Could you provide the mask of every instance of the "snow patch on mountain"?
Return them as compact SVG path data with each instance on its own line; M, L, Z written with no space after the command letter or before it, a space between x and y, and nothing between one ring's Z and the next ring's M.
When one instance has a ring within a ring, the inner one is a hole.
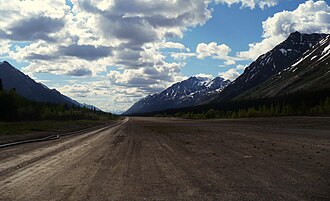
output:
M310 59L311 61L315 59L316 58L318 57L316 55L314 56Z
M286 50L282 48L278 50L282 53L282 54L287 55L287 50Z
M326 46L322 52L322 54L325 54L329 52L330 48L330 44L327 46Z

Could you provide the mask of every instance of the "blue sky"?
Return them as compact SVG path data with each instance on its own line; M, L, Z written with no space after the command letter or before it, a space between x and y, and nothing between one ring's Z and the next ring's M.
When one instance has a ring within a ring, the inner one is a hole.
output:
M319 0L210 0L180 0L172 1L127 0L97 1L80 0L10 1L0 0L0 17L7 20L0 20L0 59L7 61L33 78L81 102L95 105L103 110L117 112L124 111L136 101L148 94L158 92L174 83L195 75L202 74L209 77L221 76L232 81L243 72L244 68L260 55L268 51L287 37L293 31L308 33L317 32L330 33L330 12L329 1Z

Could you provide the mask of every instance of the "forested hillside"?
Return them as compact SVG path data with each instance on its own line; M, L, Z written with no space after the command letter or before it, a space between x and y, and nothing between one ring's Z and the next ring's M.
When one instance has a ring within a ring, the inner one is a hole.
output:
M103 120L116 118L114 114L108 113L103 112L96 109L89 109L85 107L79 107L73 104L72 105L66 104L42 103L29 100L20 96L16 93L15 89L7 90L3 90L2 83L0 78L0 121L14 121L47 120L84 120L82 119L91 120Z
M150 115L163 116L173 116L189 118L240 118L251 117L274 116L292 116L315 115L319 116L330 115L330 89L321 89L323 90L311 91L298 91L294 93L284 95L275 97L258 99L244 100L222 102L221 104L203 105L197 107L193 107L169 110L151 114L151 113L145 115L150 116Z

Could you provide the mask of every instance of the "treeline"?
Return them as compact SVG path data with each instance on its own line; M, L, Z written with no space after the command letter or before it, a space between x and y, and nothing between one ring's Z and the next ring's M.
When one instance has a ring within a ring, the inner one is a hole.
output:
M6 91L2 90L0 85L0 121L20 121L43 120L104 120L113 119L117 117L111 113L107 113L94 109L89 109L85 107L84 108L73 105L64 104L42 103L28 100L16 94L15 90Z
M321 90L311 92L301 91L272 98L268 98L251 100L245 100L225 102L216 103L209 105L200 106L196 107L170 110L153 114L155 116L172 116L188 118L236 118L259 117L282 116L296 116L311 115L319 116L330 115L330 89L323 89Z

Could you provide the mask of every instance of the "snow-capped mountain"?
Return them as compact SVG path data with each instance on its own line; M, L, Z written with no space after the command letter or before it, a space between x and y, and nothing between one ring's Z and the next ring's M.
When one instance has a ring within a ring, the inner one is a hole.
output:
M30 100L33 100L38 102L61 103L72 105L75 105L81 107L93 108L93 106L82 104L62 94L55 89L49 89L46 85L36 82L27 75L26 75L14 67L6 61L0 63L0 79L2 80L3 88L6 90L15 89L16 93Z
M255 87L260 86L267 80L297 62L303 55L307 50L311 49L314 45L318 44L322 40L328 36L325 34L303 34L296 32L291 34L286 40L278 45L270 51L265 54L260 56L257 60L252 63L247 67L242 75L241 75L220 93L214 102L218 102L232 100L236 98L243 93Z
M282 71L273 76L262 84L240 95L237 99L248 99L259 98L272 97L280 95L288 94L300 90L310 91L319 90L325 88L330 88L330 35L327 36L314 45L308 50L298 59L291 65L286 68Z
M211 80L211 79L203 77L191 77L185 80L174 84L160 93L149 95L135 103L134 105L122 114L130 114L145 113L149 112L165 110L165 109L192 106L198 105L202 103L207 99L213 95L218 93L224 89L230 82L229 80L226 80L220 77L217 77Z

